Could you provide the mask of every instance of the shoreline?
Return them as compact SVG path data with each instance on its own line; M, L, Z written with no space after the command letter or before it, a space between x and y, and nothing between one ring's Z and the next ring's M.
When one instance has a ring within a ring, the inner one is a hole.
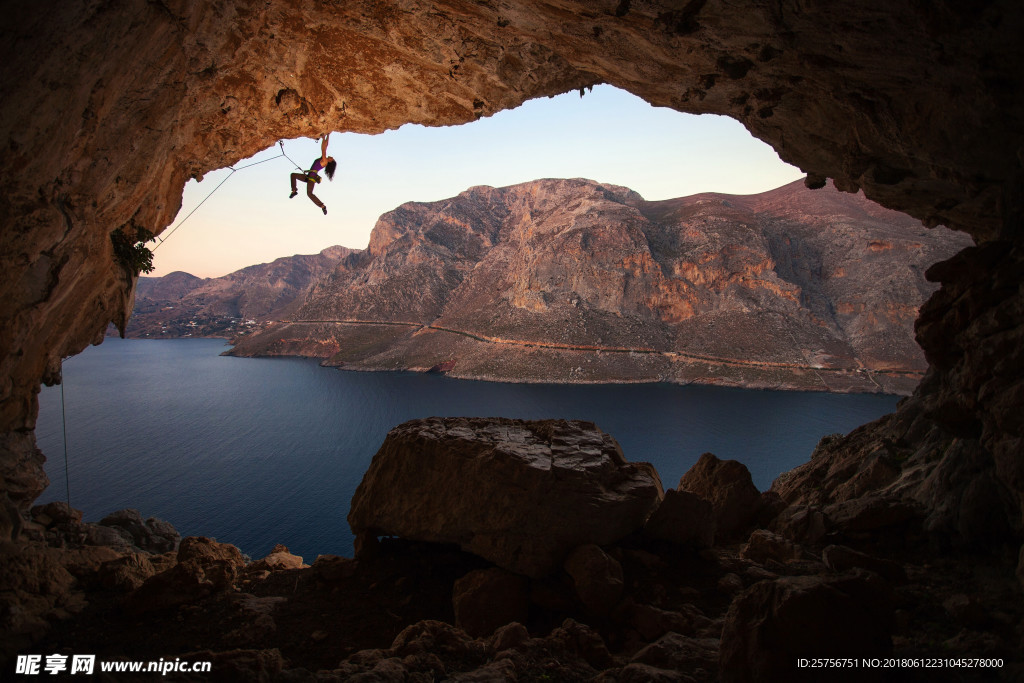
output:
M667 384L679 386L697 385L754 390L841 394L885 395L903 397L912 396L914 389L888 390L877 385L872 389L862 384L854 386L832 387L822 380L813 384L799 384L795 382L766 382L734 380L727 378L677 380L671 377L609 378L605 379L516 377L478 372L459 372L457 367L444 371L434 370L436 366L410 365L390 367L367 367L345 362L331 362L330 357L293 352L234 353L239 338L214 335L168 337L124 337L128 339L142 341L165 340L222 339L230 348L219 355L243 358L266 358L283 357L317 359L321 367L353 372L407 372L417 374L443 374L454 379L509 384L604 385ZM878 375L914 381L914 388L926 373L891 369L875 370L819 367L815 368L789 368L779 362L732 361L678 352L646 350L637 353L671 359L694 358L706 363L732 364L755 371L796 371L809 370L813 372L849 377L852 373ZM624 349L611 351L604 349L590 349L566 345L519 342L515 346L578 354L592 354L595 359L604 353L628 355L631 351ZM473 339L486 344L494 344L491 340ZM855 377L872 382L871 377ZM407 323L390 323L394 325L407 325Z

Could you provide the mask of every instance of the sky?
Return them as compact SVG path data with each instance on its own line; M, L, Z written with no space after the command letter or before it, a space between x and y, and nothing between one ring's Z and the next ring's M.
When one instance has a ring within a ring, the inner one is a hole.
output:
M364 249L378 216L408 201L428 202L449 198L475 185L505 186L542 178L582 178L629 187L651 201L711 191L733 194L751 194L773 189L803 176L800 170L781 161L773 149L750 135L738 121L715 115L690 115L650 105L625 91L601 84L581 98L578 92L534 100L466 125L430 128L412 124L378 135L332 133L328 152L339 162L333 183L325 178L314 192L329 208L326 217L307 197L301 183L297 197L289 199L289 175L296 170L277 145L235 165L235 174L226 168L207 174L201 184L190 180L184 189L181 211L156 245L153 277L181 270L200 277L218 277L244 267L296 254L311 254L333 245ZM282 141L286 155L305 168L321 155L318 141L302 138ZM244 169L240 167L263 160L267 162ZM230 174L220 189L209 193Z

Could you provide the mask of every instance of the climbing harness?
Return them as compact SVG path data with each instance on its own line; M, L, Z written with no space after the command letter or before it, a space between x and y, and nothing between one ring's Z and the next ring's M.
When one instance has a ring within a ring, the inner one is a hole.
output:
M154 252L179 228L222 186L233 176L235 172L239 171L283 157L289 160L300 171L307 172L300 167L289 157L285 154L283 146L283 141L279 141L279 145L281 150L280 154L270 158L248 164L237 168L233 167L229 167L231 172L187 215L170 230L165 237L156 236L154 237L159 243L152 248Z

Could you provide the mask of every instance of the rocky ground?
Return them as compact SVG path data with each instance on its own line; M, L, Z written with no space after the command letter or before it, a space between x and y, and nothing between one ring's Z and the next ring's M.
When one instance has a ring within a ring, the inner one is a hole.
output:
M648 465L625 462L613 439L586 423L435 419L410 422L392 431L353 501L350 523L360 536L356 559L320 555L309 566L282 546L255 562L230 545L203 538L179 539L170 526L126 510L89 525L60 502L34 508L19 545L3 544L4 669L17 653L95 653L101 659L213 661L213 674L169 674L168 680L339 681L713 681L844 680L941 681L1018 680L1023 613L1011 553L951 554L924 531L914 511L866 505L843 515L838 508L788 505L778 491L757 492L744 465L707 454L667 493ZM839 671L795 668L800 657L915 658L1002 658L1002 669L916 668ZM466 495L475 485L487 506L471 499L458 513L435 482L449 481L449 494ZM604 513L622 522L624 509L640 511L619 525L576 523ZM526 481L548 482L536 501L519 495ZM421 486L395 483L419 472L428 480ZM828 439L815 455L822 459L836 439Z

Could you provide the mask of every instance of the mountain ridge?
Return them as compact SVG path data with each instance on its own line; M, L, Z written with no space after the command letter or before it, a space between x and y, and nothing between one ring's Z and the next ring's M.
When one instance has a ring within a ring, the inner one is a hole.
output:
M455 376L508 381L673 381L816 390L909 392L927 365L912 333L918 307L936 287L923 278L925 268L971 244L968 237L942 229L926 229L919 221L831 187L808 191L799 181L757 195L702 194L650 202L628 188L582 179L544 179L502 188L476 186L438 202L404 204L380 217L365 251L348 255L314 285L289 322L272 324L234 347L233 355L312 355L331 365L360 370L445 369Z
M159 277L140 277L136 290L133 314L126 328L126 336L132 338L217 337L231 338L246 333L260 322L291 315L301 303L312 284L339 261L356 250L336 245L324 249L316 254L281 257L270 262L252 265L217 278L201 278L182 271L175 271ZM115 334L117 329L111 328L107 334Z

